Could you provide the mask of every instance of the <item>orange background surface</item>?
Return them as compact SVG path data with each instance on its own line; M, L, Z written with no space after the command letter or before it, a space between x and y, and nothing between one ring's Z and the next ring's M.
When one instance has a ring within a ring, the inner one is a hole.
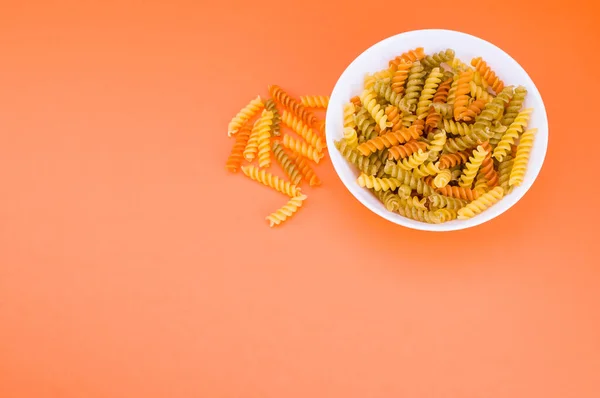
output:
M600 393L600 277L597 236L598 214L597 97L600 30L593 1L553 1L537 6L524 1L480 2L464 8L452 4L388 3L305 1L301 3L220 1L45 1L1 2L0 29L0 397L239 397L243 398L362 397L598 397ZM364 49L390 35L419 28L449 28L477 35L505 49L528 71L543 95L549 116L550 140L546 164L530 192L510 211L483 226L457 233L437 234L409 230L380 219L358 203L339 182L328 158L317 169L324 186L304 189L310 198L297 216L279 229L269 229L263 217L285 202L285 198L239 175L227 174L223 166L233 141L226 137L227 122L251 97L267 93L267 83L279 84L294 94L329 94L343 69Z

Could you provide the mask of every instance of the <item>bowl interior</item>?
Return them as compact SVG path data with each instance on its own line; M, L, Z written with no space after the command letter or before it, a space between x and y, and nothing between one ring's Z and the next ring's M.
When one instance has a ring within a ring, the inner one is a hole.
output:
M529 189L538 175L543 163L547 149L548 139L548 124L546 112L540 93L527 73L515 60L502 50L489 42L471 35L459 32L446 30L419 30L399 34L383 40L369 48L357 57L345 70L336 84L331 95L326 117L326 138L332 163L339 177L352 195L373 212L394 223L419 230L444 231L464 229L481 224L503 213L516 203ZM523 106L534 108L528 127L538 129L523 183L491 208L468 220L456 220L441 224L429 224L409 219L387 210L383 205L368 189L359 187L356 181L359 173L353 165L346 161L334 146L334 141L343 137L343 106L352 96L359 95L364 87L364 75L387 68L389 60L408 50L423 46L427 55L450 48L454 50L457 57L469 64L472 58L480 56L486 61L507 86L524 86L528 92Z

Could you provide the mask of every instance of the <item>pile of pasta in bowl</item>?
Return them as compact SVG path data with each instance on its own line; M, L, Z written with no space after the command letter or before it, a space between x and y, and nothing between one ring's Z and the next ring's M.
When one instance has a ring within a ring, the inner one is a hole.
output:
M522 184L537 130L527 126L534 109L522 107L528 91L522 86L506 85L482 58L476 57L466 63L459 59L451 48L428 56L422 46L408 51L390 60L387 68L365 76L362 92L343 105L343 138L335 141L336 148L360 173L356 181L359 186L372 191L388 210L417 221L436 224L475 217L499 201L515 187Z

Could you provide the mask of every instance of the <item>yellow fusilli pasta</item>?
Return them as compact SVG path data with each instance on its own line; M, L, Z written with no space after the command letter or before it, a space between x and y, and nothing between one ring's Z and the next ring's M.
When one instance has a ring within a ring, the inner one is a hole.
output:
M241 109L238 113L230 122L228 126L228 136L232 136L249 120L259 111L265 106L260 96L258 96L249 102L245 107Z
M300 101L302 105L308 108L316 108L327 109L329 101L329 96L315 95L300 96Z
M504 193L503 189L498 186L488 192L483 194L479 198L474 200L468 204L464 207L458 210L458 219L463 220L471 218L480 213L488 209L496 203L503 197Z
M484 148L480 145L473 153L469 160L465 165L465 168L461 177L459 181L459 186L465 188L470 188L485 157L487 153Z
M529 159L535 136L537 132L537 128L530 129L523 133L518 144L517 151L509 178L509 186L518 186L522 184Z
M296 213L303 204L307 197L306 195L300 194L300 195L293 197L282 207L265 218L270 223L270 227L273 227L279 225L284 222Z

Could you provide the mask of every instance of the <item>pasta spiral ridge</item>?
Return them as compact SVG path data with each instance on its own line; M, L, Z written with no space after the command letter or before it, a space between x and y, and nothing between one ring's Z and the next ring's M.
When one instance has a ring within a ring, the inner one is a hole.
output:
M317 119L315 115L311 112L307 110L304 106L293 98L286 92L280 87L276 85L269 85L268 90L273 99L291 112L300 119L306 124L311 127L317 123Z
M281 115L274 102L273 99L270 99L266 101L265 105L265 109L272 112L273 116L271 130L273 136L280 136Z
M454 119L458 121L462 120L463 113L467 110L468 103L470 90L469 87L469 83L471 82L473 75L472 71L469 70L461 73L457 81L454 104Z
M282 140L283 146L300 155L304 156L304 157L313 161L318 164L324 155L322 152L320 152L312 146L308 144L304 141L297 140L285 133Z
M396 211L401 215L408 218L418 221L426 223L437 224L441 223L443 219L440 213L420 209L406 205L408 206L401 207Z
M285 150L278 141L273 141L272 150L275 159L285 173L293 184L298 185L302 177L302 175L298 169L295 163L288 155Z
M494 165L492 157L492 149L490 143L488 141L481 143L481 147L486 151L486 155L481 165L480 172L485 178L489 187L495 187L498 183L498 174L494 168Z
M428 210L426 206L426 202L427 200L426 198L420 199L416 196L409 196L405 198L404 197L400 197L400 205L403 207L412 207L423 210Z
M439 166L441 169L450 168L461 165L467 162L473 151L472 149L468 149L454 153L450 153L441 155L439 162Z
M471 65L480 73L482 77L489 85L493 89L496 94L502 91L504 87L504 83L503 82L487 64L481 57L477 57L471 60Z
M362 104L359 96L355 96L350 99L351 104L352 103L353 103L357 111L362 105Z
M507 126L502 125L501 123L496 121L492 126L492 130L493 134L489 141L492 147L495 148L498 144L504 135L507 129Z
M524 130L526 128L534 108L528 108L521 111L514 120L504 134L494 150L493 155L498 161L502 161L511 149L511 147L515 142L519 136Z
M473 201L479 197L479 193L469 188L459 187L447 185L446 187L437 189L437 192L445 196L457 198L462 199L469 201Z
M345 140L334 141L334 144L343 157L347 159L351 163L357 166L358 169L362 172L369 175L376 175L383 165L381 161L375 156L364 156L360 154L357 150L352 148L347 144Z
M265 218L270 223L270 227L273 227L279 225L295 214L302 206L307 197L307 196L302 194L297 196L293 197L283 206Z
M357 183L358 183L360 187L365 187L373 189L376 191L386 190L390 190L392 191L398 188L401 184L400 180L393 178L379 178L362 173L357 179Z
M486 104L482 112L478 115L472 128L474 132L480 132L486 129L490 129L493 121L497 119L503 112L506 104L509 102L512 97L512 87L506 87L494 100Z
M473 153L469 160L465 165L462 175L459 181L459 186L465 188L470 188L472 185L478 172L480 167L484 160L487 153L483 147L480 144Z
M317 95L307 95L300 97L300 101L302 105L308 108L314 108L327 109L329 101L329 96Z
M427 176L432 176L436 175L441 171L438 167L434 162L430 161L422 164L414 168L413 172L416 177L421 178ZM427 154L429 158L429 153L427 153Z
M439 68L436 67L431 71L426 79L418 100L416 112L417 117L421 118L425 118L428 111L432 103L432 99L436 93L437 89L441 82L444 74L440 72Z
M438 127L442 121L442 116L438 113L437 113L433 107L430 107L429 112L425 120L425 131L428 132Z
M251 130L249 126L243 125L235 136L235 142L233 146L229 157L226 162L226 169L234 173L239 169L244 158L243 153L249 139Z
M429 153L419 150L417 152L406 158L398 162L398 166L405 170L411 170L416 168L424 163L428 159Z
M273 113L265 109L262 114L256 126L255 126L258 130L258 134L257 138L258 142L258 152L257 156L259 165L262 168L266 168L270 167L271 162L270 158L271 148L271 130L273 115Z
M465 150L469 148L474 147L480 142L487 141L489 140L493 133L488 129L477 132L473 131L467 135L455 138L451 138L447 139L444 149L447 153L454 153Z
M426 73L423 67L419 61L415 61L411 67L405 91L405 94L403 99L411 112L412 114L412 109L416 109L417 103L424 86Z
M453 76L453 78L448 94L446 101L446 103L453 107L454 107L454 103L456 95L457 85L458 87L458 81L460 74L457 74Z
M458 210L458 219L463 220L471 218L480 213L486 210L492 206L496 203L503 197L504 193L503 189L498 186L488 192L483 194L477 199L468 204L464 207Z
M279 192L287 195L290 197L298 196L301 192L300 188L296 185L282 179L270 173L264 169L260 169L252 165L241 166L242 172L251 179L264 185L272 188Z
M452 179L452 175L450 169L445 168L447 169L441 169L438 174L434 177L433 183L436 188L442 188L446 186Z
M359 145L358 149L360 153L366 156L374 152L400 144L419 137L419 133L417 129L413 129L409 128L387 133L383 135L374 138Z
M473 188L473 190L479 193L480 195L489 191L490 187L488 186L488 182L486 177L480 172L477 176Z
M463 62L463 61L456 57L454 57L450 63L450 67L459 73L468 70L472 70L472 68L468 65Z
M446 132L442 130L437 130L437 131L434 135L432 140L429 143L427 150L434 152L441 152L446 142L447 138Z
M515 90L512 98L509 103L501 121L502 125L509 126L514 120L520 111L524 102L527 92L526 88L522 86L518 86Z
M389 148L388 154L388 158L395 160L403 159L408 157L419 150L424 151L427 149L427 143L414 140L411 140L406 143L402 145L396 145Z
M385 80L391 79L393 75L393 72L389 70L383 70L376 72L373 74L367 74L365 77L364 81L364 85L365 89L370 90L372 89L377 82Z
M314 130L305 124L301 120L291 113L285 110L282 115L282 122L303 138L307 144L314 148L319 152L321 152L325 146L324 142L320 136L316 134Z
M264 107L264 104L260 96L258 96L249 102L246 106L242 108L230 122L228 126L228 136L231 136L237 133L241 127Z
M433 102L432 106L436 113L440 114L443 119L452 119L453 117L453 106L448 103L439 103Z
M442 62L443 63L447 63L453 60L455 56L455 51L451 49L446 49L446 50L435 53L432 55L427 55L420 61L425 68L430 70L440 66Z
M514 161L509 180L509 186L518 186L523 183L526 170L534 140L534 137L537 132L537 129L530 129L522 134Z
M402 60L397 66L397 70L395 71L391 81L391 87L394 92L400 95L404 92L404 87L408 78L409 71L412 65L412 62Z
M360 97L363 105L369 112L373 118L379 126L382 131L387 127L392 127L387 125L387 117L382 107L377 103L376 98L376 93L371 90L364 90Z
M417 119L417 117L416 115L408 114L404 114L402 118L402 126L409 128L411 126L412 126Z
M469 203L466 200L442 195L438 194L434 194L427 197L428 202L433 206L440 208L445 208L453 210L458 210L463 207L464 207Z

